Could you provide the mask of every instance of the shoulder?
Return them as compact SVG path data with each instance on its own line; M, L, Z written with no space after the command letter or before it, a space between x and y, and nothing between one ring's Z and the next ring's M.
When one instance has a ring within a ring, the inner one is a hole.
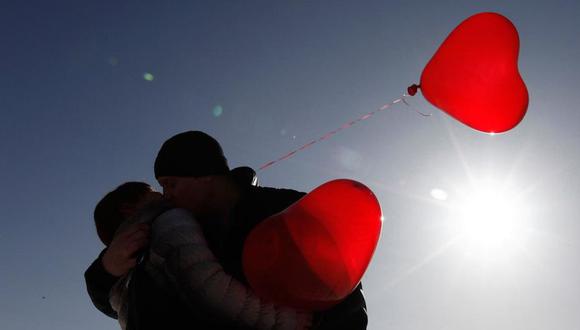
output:
M306 193L290 189L285 188L263 187L250 187L250 194L255 198L277 201L287 201L292 203L303 197Z
M284 210L304 196L305 193L290 189L267 187L252 187L254 186L248 188L242 202L242 208L244 213L251 214L260 218L266 217Z
M198 222L192 214L191 212L186 209L180 208L172 208L166 210L157 216L152 222L152 235L160 234L168 230L183 229L186 227L189 229L195 229L200 226Z
M165 210L160 214L159 214L155 220L156 221L159 219L176 219L193 218L193 216L189 210L182 208L171 208L166 210Z
M179 208L174 208L165 211L156 218L152 223L149 249L151 254L150 260L153 265L158 265L163 262L160 258L166 258L172 253L188 246L196 245L197 246L206 246L207 243L203 234L202 227L192 214L188 210Z

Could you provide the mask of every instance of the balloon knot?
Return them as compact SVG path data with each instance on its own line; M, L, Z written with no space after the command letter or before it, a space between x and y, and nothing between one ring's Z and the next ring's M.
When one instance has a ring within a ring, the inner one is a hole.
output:
M413 96L415 95L420 87L420 85L414 84L410 86L409 86L407 90L408 95Z

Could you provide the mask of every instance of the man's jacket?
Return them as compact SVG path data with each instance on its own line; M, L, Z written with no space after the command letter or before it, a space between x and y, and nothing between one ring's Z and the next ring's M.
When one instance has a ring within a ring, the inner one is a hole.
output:
M159 285L142 266L138 266L134 271L130 285L129 318L128 329L144 330L149 329L216 329L216 324L203 314L204 308L186 305L180 293ZM222 245L211 247L226 272L243 283L247 284L242 268L242 252L245 239L255 226L270 216L282 211L302 197L304 193L286 189L280 189L243 185L241 197L233 213L233 227ZM360 284L344 301L327 311L316 314L313 329L366 329L367 322L366 307ZM94 263L86 272L87 288L96 307L109 316L115 316L108 303L108 294L102 293L111 282L111 278L101 273L105 270ZM219 329L242 329L241 328L223 326Z

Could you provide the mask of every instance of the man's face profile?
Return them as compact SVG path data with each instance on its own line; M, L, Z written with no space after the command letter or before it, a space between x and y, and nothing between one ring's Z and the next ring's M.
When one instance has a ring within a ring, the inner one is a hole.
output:
M188 209L196 216L203 216L209 205L207 205L208 188L209 181L208 177L189 177L167 176L163 176L158 178L159 183L163 189L163 196L167 199L176 207Z

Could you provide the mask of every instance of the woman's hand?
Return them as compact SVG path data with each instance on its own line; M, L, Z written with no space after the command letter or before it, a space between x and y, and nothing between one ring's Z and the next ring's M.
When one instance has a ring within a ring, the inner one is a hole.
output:
M139 251L147 245L149 241L149 236L150 226L146 224L134 224L129 226L115 236L104 254L103 253L102 262L103 266L107 272L114 276L119 277L124 275L136 265L137 261L137 252Z

